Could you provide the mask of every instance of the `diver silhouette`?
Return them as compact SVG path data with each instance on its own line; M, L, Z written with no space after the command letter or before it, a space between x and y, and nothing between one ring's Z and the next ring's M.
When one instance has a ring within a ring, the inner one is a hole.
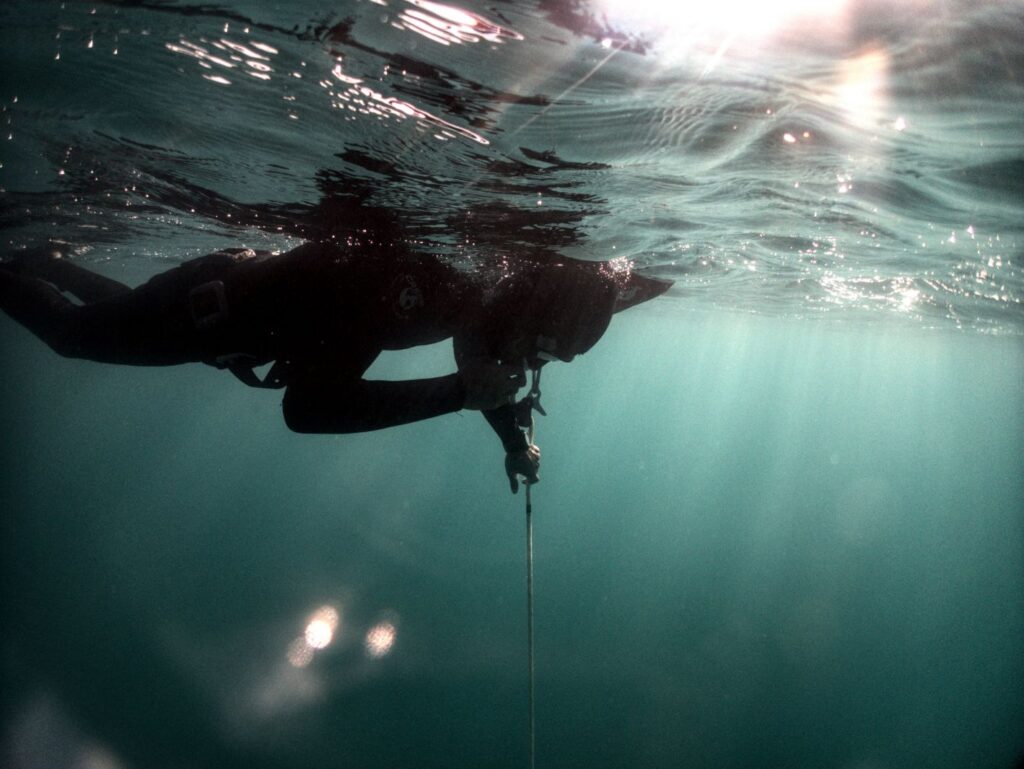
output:
M481 411L506 451L505 470L514 494L521 475L527 484L538 482L540 450L527 441L522 401L516 409L515 393L526 384L526 374L554 360L569 361L591 348L606 331L613 313L663 293L672 283L640 276L627 265L562 259L523 263L494 281L483 281L432 256L410 254L403 248L374 242L353 248L313 241L281 254L231 248L187 261L133 288L85 269L54 247L25 252L0 264L0 307L62 356L118 364L156 366L200 362L228 370L251 387L284 388L283 413L288 428L301 433L348 433L380 429L467 409ZM369 381L362 377L381 351L405 349L452 338L457 371L447 376L403 381ZM262 378L254 369L270 364Z

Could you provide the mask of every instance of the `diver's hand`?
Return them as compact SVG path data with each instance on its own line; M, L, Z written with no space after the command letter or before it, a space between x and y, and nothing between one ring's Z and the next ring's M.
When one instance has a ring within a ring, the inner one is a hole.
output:
M529 485L539 482L538 472L540 464L540 448L536 445L532 444L524 450L506 453L505 468L510 484L511 493L517 494L519 486L519 476L523 476L525 483Z
M525 370L520 365L502 364L496 361L478 359L466 363L459 371L459 376L465 389L464 408L475 410L491 410L512 402L516 393L526 382Z

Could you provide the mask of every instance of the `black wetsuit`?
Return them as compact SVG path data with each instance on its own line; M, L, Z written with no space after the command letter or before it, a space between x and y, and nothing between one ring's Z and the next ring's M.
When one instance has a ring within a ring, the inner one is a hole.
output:
M481 288L462 274L435 259L377 249L368 253L309 243L283 255L260 254L241 249L220 252L189 261L131 289L58 258L22 270L0 266L0 306L63 356L132 365L169 365L196 361L231 370L247 383L286 387L283 405L287 425L298 432L343 433L373 430L458 411L466 399L459 375L397 382L367 381L362 376L382 350L396 350L441 341L480 323L484 313ZM510 405L483 413L510 452L527 446ZM258 379L252 368L274 362L266 383ZM71 292L87 304L74 304L56 289Z

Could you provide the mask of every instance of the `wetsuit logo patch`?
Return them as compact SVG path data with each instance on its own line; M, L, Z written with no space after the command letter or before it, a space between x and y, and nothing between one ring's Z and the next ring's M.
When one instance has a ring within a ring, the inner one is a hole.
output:
M635 285L618 291L617 300L620 303L629 303L633 301L639 290Z
M397 292L397 297L393 305L394 314L400 318L407 318L416 310L424 305L423 293L411 275L402 275L395 281L393 295Z

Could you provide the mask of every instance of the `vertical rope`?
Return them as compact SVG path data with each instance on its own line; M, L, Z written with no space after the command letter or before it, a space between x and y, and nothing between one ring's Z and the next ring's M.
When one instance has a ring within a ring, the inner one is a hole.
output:
M533 595L533 543L531 486L526 484L526 530L527 590L528 638L529 710L529 769L535 769L535 676L534 653L534 618Z
M533 537L531 484L527 483L525 491L526 503L526 541L527 580L528 658L529 746L529 769L535 769L535 673L534 650L534 600L533 577ZM540 397L539 381L540 377L540 370L534 368L530 396L530 418L527 433L528 442L532 447L535 437L535 421L533 417L533 402Z

